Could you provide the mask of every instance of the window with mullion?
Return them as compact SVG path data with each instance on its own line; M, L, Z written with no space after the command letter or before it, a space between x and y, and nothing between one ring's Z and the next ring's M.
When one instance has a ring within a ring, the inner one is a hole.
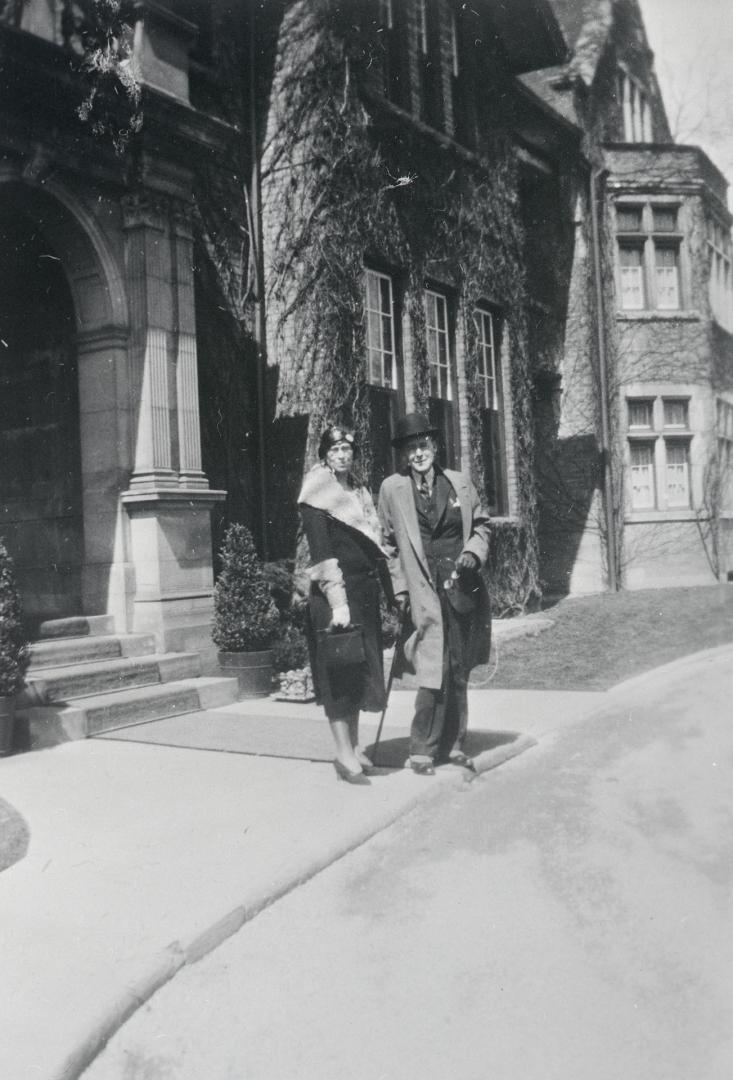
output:
M679 254L677 246L671 245L661 245L656 242L654 246L655 266L655 290L656 307L661 310L677 310L680 306L679 268Z
M620 243L619 248L621 296L621 307L625 310L643 310L645 306L644 271L643 258L643 246L640 244Z
M451 361L447 297L441 294L426 289L425 298L426 330L427 349L430 374L430 397L450 401L453 397L451 370Z
M478 331L479 361L478 374L483 406L493 411L498 410L497 376L494 325L494 320L491 313L482 309L476 309L476 322Z
M417 11L416 24L418 49L422 55L426 56L429 50L428 27L428 0L417 0Z
M442 6L435 0L418 0L416 16L417 20L417 44L419 57L421 100L421 119L436 129L442 129L444 121L441 38L441 24Z
M665 439L665 481L667 506L677 508L688 508L690 504L689 459L689 441L680 439L675 440Z
M653 138L651 110L647 93L640 83L623 68L618 71L618 94L622 109L624 142L651 142Z
M486 495L490 510L494 513L506 512L506 463L502 396L498 356L499 329L495 316L488 310L479 308L473 313L477 330L477 376L480 394L481 449Z
M649 509L655 508L656 503L655 478L654 443L650 442L631 443L630 449L631 461L631 505L634 510Z
M388 275L367 269L365 273L365 304L367 360L367 378L369 383L391 389L397 389L398 381L396 357L396 345L394 303L392 280Z

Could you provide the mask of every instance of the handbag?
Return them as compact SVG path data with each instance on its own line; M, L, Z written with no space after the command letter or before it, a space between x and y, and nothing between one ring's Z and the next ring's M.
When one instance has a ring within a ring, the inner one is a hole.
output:
M354 624L348 627L330 627L317 631L318 648L324 663L329 666L338 667L354 664L363 663L366 659L364 647L363 632L361 625Z

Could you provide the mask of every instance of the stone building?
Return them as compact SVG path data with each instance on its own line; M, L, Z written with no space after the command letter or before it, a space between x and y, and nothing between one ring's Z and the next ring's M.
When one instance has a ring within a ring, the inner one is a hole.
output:
M214 548L223 521L244 520L271 558L294 556L294 498L320 423L330 415L353 420L364 436L366 468L374 485L395 465L388 439L397 409L426 408L442 432L445 462L473 471L495 513L495 594L500 609L517 608L545 594L709 579L729 573L733 419L730 225L723 178L699 150L672 144L637 4L626 0L484 0L468 6L448 0L296 0L254 5L204 0L130 4L129 28L120 31L114 96L84 64L91 4L25 0L0 5L0 324L0 529L16 561L26 610L32 621L69 614L110 614L118 631L150 630L161 648L210 652Z
M555 436L544 445L542 538L544 576L549 592L595 591L609 584L631 588L714 582L733 571L730 535L731 492L730 443L733 374L729 214L725 179L699 148L673 144L638 4L629 0L585 4L551 0L573 56L560 71L529 79L551 107L571 110L584 132L584 151L594 178L577 216L576 267L588 248L586 263L572 283L566 317L564 347L557 359L558 397ZM597 445L601 451L599 469L593 468ZM586 435L588 454L578 452Z
M440 430L444 463L472 471L487 497L495 519L495 599L500 607L521 606L539 596L532 402L539 331L549 321L562 270L551 249L558 229L566 250L581 135L578 126L549 112L518 76L563 62L567 49L547 3L462 5L435 0L338 6L321 1L289 4L278 30L262 170L265 273L268 281L268 340L270 364L277 370L278 421L308 415L307 455L312 459L319 428L330 416L350 419L360 429L373 488L396 466L389 438L398 410L424 409ZM285 502L293 505L302 469L302 452L295 467Z
M191 57L197 26L156 3L135 5L134 35L128 49L138 80L126 97L125 64L113 89L116 105L104 104L106 87L91 80L83 64L84 5L26 2L0 6L0 231L2 235L0 318L3 339L0 360L0 529L14 558L28 622L72 615L110 615L117 630L154 633L159 650L195 650L212 657L210 630L213 585L211 513L225 493L212 487L203 467L192 214L194 188L206 162L231 153L231 129L219 117L191 105ZM125 152L118 149L135 129L137 114L146 121Z

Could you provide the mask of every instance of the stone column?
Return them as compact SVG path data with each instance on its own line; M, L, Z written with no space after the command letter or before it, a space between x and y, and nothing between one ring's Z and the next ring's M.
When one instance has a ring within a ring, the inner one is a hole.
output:
M155 633L160 650L200 652L204 670L214 670L215 654L211 640L211 622L213 611L213 571L210 515L212 503L224 498L224 493L211 491L201 465L191 234L179 203L165 196L144 192L126 199L124 221L130 294L132 425L133 465L128 488L122 499L129 518L131 555L136 578L132 622L134 630Z
M82 332L77 337L84 537L84 557L82 569L82 610L87 614L112 614L117 630L124 631L131 622L134 574L127 543L127 519L118 499L130 476L130 416L127 389L127 333L123 328L111 327Z
M173 257L175 277L175 306L177 317L176 374L179 485L186 488L208 489L208 481L202 470L201 444L196 341L193 266L193 239L190 223L190 215L179 211L173 216Z
M173 282L168 221L168 207L165 200L141 193L125 198L123 208L130 309L130 341L131 385L133 394L134 456L130 490L152 490L178 486L178 478L172 467L171 426L170 422L172 381L170 377L174 325L173 300Z

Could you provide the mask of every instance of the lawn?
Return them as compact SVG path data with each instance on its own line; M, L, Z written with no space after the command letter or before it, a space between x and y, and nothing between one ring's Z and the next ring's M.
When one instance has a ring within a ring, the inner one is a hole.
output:
M526 637L500 643L493 649L490 664L474 671L470 685L495 688L603 690L621 681L691 653L733 642L733 583L703 587L633 591L565 599L546 609L545 614L554 621L553 627L532 638Z

